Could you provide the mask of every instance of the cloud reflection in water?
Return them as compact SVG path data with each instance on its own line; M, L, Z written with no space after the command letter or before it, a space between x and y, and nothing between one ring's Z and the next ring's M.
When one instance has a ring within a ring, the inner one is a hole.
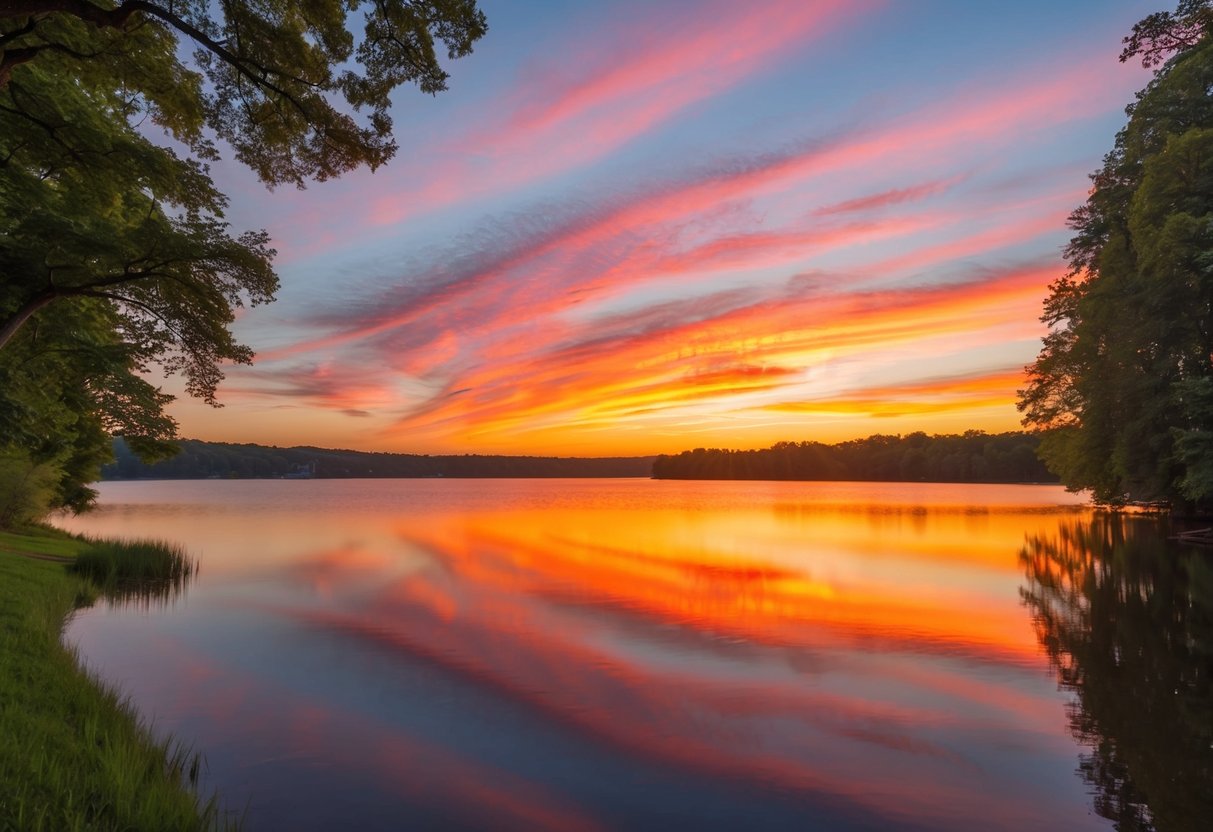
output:
M227 561L182 611L154 623L168 647L155 684L150 669L124 668L136 698L155 688L169 729L201 738L225 798L253 795L252 819L314 819L350 801L369 826L388 828L405 811L435 828L524 828L667 828L671 821L706 828L801 828L811 820L830 828L1015 829L1063 817L1070 828L1091 828L1060 701L1018 598L1018 549L1026 531L1054 529L1065 513L983 497L980 511L963 488L938 486L862 502L847 494L822 497L822 484L780 484L760 498L702 491L704 484L611 483L595 497L560 483L501 484L513 495L467 495L483 482L408 485L464 497L385 504L358 514L326 513L306 495L347 484L307 484L295 508L261 506L272 529L294 531L281 557ZM84 652L107 664L117 632L141 628L95 621L78 629ZM164 683L163 669L197 661L220 668L203 683Z

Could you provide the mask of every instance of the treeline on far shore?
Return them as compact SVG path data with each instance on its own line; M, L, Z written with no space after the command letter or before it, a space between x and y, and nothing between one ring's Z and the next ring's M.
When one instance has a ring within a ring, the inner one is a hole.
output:
M102 479L386 478L447 477L453 478L566 477L651 477L664 479L823 480L965 482L1057 482L1035 455L1040 436L1022 432L994 434L973 431L951 435L877 435L832 445L816 442L783 442L760 450L697 449L674 455L601 458L471 455L425 455L369 452L301 447L282 448L269 446L182 440L178 455L152 465L139 460L121 437L113 439L115 461L102 468Z
M142 463L119 436L113 443L115 461L102 468L102 480L141 479L331 478L408 478L425 477L480 478L537 477L649 477L654 457L580 458L475 455L440 456L334 450L311 447L282 448L249 444L236 444L181 440L179 453L170 459L151 464Z
M993 434L970 430L964 434L934 435L918 432L905 435L881 435L830 445L817 442L780 442L769 448L756 450L697 449L673 455L660 455L653 463L653 478L664 479L811 480L1029 483L1058 481L1037 457L1038 434L1020 432Z

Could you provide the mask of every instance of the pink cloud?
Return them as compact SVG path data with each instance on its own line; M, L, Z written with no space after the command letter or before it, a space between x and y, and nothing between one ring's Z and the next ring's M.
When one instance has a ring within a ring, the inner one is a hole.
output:
M542 258L566 256L630 236L634 239L660 240L670 226L736 200L753 198L773 189L784 189L812 175L861 167L870 173L874 167L893 171L916 164L916 158L945 155L978 142L1011 143L1020 132L1037 130L1044 125L1102 111L1121 94L1092 60L1063 69L1033 86L1024 86L1022 78L998 91L963 96L880 128L870 128L826 142L719 167L649 188L630 197L611 201L533 233L505 253L486 258L485 265L437 282L427 293L424 280L409 281L410 287L421 284L421 294L409 290L403 303L388 298L375 301L375 312L333 334L276 353L272 356L344 344L416 322L438 307L466 301L495 281L512 280L517 270L533 270ZM625 280L647 278L643 270L614 277ZM724 250L729 244L719 239L701 251ZM735 242L747 236L734 234Z
M787 55L878 5L878 0L807 2L796 0L772 0L760 3L716 3L674 20L657 8L617 24L607 32L596 26L591 34L558 49L557 55L532 66L512 85L515 92L502 98L461 137L456 136L419 152L429 160L424 168L388 168L356 196L371 207L363 216L371 226L390 226L418 213L538 181L599 159L663 124L693 104L728 91ZM294 223L314 224L321 218L301 216ZM568 67L582 67L570 78Z
M786 355L818 343L855 356L889 342L909 344L950 332L966 339L978 323L1006 335L1032 337L1042 281L1013 295L1026 324L1008 329L1009 311L978 302L968 323L954 316L945 323L867 314L884 303L871 284L916 276L929 282L975 262L975 271L1046 235L1064 233L1065 216L1084 194L1072 186L1015 205L988 192L960 192L977 153L994 154L1073 120L1109 111L1140 78L1132 73L1109 76L1102 56L1076 58L1046 74L1036 68L986 89L969 88L923 108L778 151L699 166L590 201L507 216L445 251L383 279L371 294L313 317L318 336L260 355L260 361L297 359L314 352L320 360L289 371L287 394L343 413L407 414L393 442L419 428L436 437L444 426L480 437L518 430L537 417L606 424L605 413L642 413L728 397L710 381L710 367L783 366ZM650 94L630 93L646 74L629 66L592 66L580 77L544 86L507 103L499 157L487 152L476 164L510 163L522 177L531 156L542 166L560 161L539 142L529 149L527 138L593 119L628 128L614 108L624 106L643 123L646 103L667 105L665 119L687 105L671 89L698 101L715 89L697 74L693 48L652 56L642 40L626 55L639 66L676 76ZM808 202L797 220L778 226L764 216L765 198ZM794 378L735 378L737 393L778 392ZM766 58L737 56L728 63L728 84L759 70ZM701 280L753 274L750 283L723 293ZM835 184L852 178L877 184L850 197ZM434 183L458 195L458 182L439 166ZM825 332L804 322L828 317L847 325ZM951 287L937 295L963 304L966 289ZM404 377L425 383L404 397L397 382ZM690 41L719 36L718 26L705 24ZM330 379L307 375L330 361L337 372ZM808 273L787 286L779 271ZM835 267L829 274L814 263L828 255ZM660 299L676 294L696 296L670 304ZM686 363L675 374L671 355Z
M459 435L462 430L483 438L523 429L542 429L547 425L591 424L643 408L674 408L705 399L723 399L796 384L787 359L808 350L829 350L838 358L930 338L996 331L1010 314L1031 320L1056 269L1047 266L1009 271L1003 275L959 285L922 287L820 296L797 294L794 283L785 296L748 303L738 294L733 307L723 298L678 302L651 309L646 315L599 319L588 336L563 330L574 339L561 343L559 330L536 328L533 344L504 343L508 356L487 352L475 365L453 377L447 390L465 390L461 395L440 395L412 413L397 426L401 435ZM716 372L730 361L783 370L740 377ZM718 304L726 307L714 314L709 311Z
M887 190L877 193L849 199L819 208L813 212L814 216L829 216L838 214L863 213L917 201L940 193L947 190L960 179L954 178L950 180L934 180L907 187Z

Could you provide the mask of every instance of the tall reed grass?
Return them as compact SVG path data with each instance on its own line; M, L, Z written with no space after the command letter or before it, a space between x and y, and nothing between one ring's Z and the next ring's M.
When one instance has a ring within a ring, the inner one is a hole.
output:
M86 577L101 585L122 581L168 581L189 579L197 570L196 562L188 556L183 548L175 544L154 540L101 540L87 539L88 547L77 556L71 566L71 571Z
M197 563L179 545L155 540L90 540L87 548L77 555L69 570L89 580L106 600L112 603L133 604L147 607L166 604L179 595L197 572Z
M26 534L0 533L0 831L19 830L26 832L209 830L235 828L239 824L221 810L216 800L198 795L202 763L200 756L173 738L157 740L122 696L81 669L77 655L59 639L64 622L81 601L121 586L181 584L196 571L196 565L180 548L147 542L88 541L37 528Z

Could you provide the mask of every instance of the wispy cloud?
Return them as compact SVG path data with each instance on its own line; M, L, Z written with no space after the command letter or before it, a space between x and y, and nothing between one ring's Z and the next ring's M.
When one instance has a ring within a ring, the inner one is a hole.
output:
M839 214L866 213L883 208L918 201L946 190L956 183L959 179L929 181L906 187L885 190L881 192L853 198L819 208L812 213L816 216L829 216Z
M935 338L956 349L979 345L994 335L1029 338L1039 334L1039 324L1016 325L1017 332L1007 332L1007 312L1022 313L1029 322L1056 270L1036 267L979 278L965 284L837 294L803 293L797 280L789 283L781 295L760 299L744 291L654 306L638 316L619 315L597 321L592 331L581 334L566 330L567 340L537 338L504 357L488 352L449 383L467 391L459 396L440 395L407 414L394 430L400 435L438 437L452 435L479 446L504 447L523 435L528 442L546 434L555 444L577 434L611 426L623 417L643 417L641 424L681 419L708 404L718 412L764 406L764 397L774 394L778 402L830 401L821 411L847 411L857 418L874 414L870 395L840 395L817 381L824 369L875 354L889 355ZM951 389L936 387L936 404L948 396L968 407L989 405L954 385ZM1008 404L1013 385L999 393L996 401ZM926 388L906 388L924 401Z
M519 194L509 208L463 226L469 230L405 257L377 252L332 301L294 319L304 337L258 355L260 367L231 373L237 399L287 399L359 422L359 441L403 448L607 452L662 448L679 429L752 437L850 417L858 434L869 419L942 418L1003 408L1015 418L1003 371L1029 361L1045 288L1060 269L1066 216L1084 198L1086 183L1067 156L1049 177L1013 176L1001 159L1057 140L1076 125L1117 111L1141 76L1108 72L1115 55L1073 52L1046 66L1026 63L963 79L938 94L858 98L811 128L783 124L741 152L721 146L671 163L669 153L643 156L622 180L584 176L534 197L533 185L575 167L587 171L626 145L653 142L664 126L683 127L716 100L738 101L737 91L848 26L861 27L875 4L777 2L726 4L686 22L671 39L656 6L608 31L576 36L522 70L524 78L437 148L420 148L415 162L357 192L358 200L299 221L299 236L327 222L350 230L350 246L401 219L494 192ZM956 380L972 376L987 385L978 390Z
M807 414L842 413L857 416L889 417L907 415L919 415L996 406L1011 406L1015 400L1016 390L1024 384L1024 368L1016 366L999 370L857 389L842 394L805 401L784 401L762 406L769 410Z
M689 12L652 6L642 13L603 26L587 20L585 27L525 66L506 88L511 91L482 105L486 109L468 118L462 133L443 137L411 154L426 161L412 165L406 160L383 171L345 199L341 210L295 214L283 230L297 241L288 256L296 257L317 247L300 229L324 229L340 216L352 227L390 227L410 217L527 186L598 161L637 138L658 130L692 105L719 96L852 21L883 5L882 0L802 2L795 0L766 0L756 3L710 2ZM326 237L325 248L338 242Z
M494 289L555 274L560 289L587 289L585 259L591 267L607 262L613 288L622 281L640 282L668 270L765 265L748 259L778 249L792 251L818 245L864 244L872 236L922 232L932 219L929 213L897 218L855 219L853 215L923 199L946 190L949 181L931 180L877 195L845 200L823 211L815 225L778 231L740 230L718 222L719 231L698 246L677 250L686 231L737 200L752 200L773 189L789 188L814 175L887 164L892 174L934 154L947 154L979 140L1012 141L1016 132L1038 130L1045 121L1070 119L1108 105L1108 83L1090 64L1080 63L1032 86L1007 83L998 95L966 95L882 127L855 128L776 151L719 161L621 194L608 194L598 203L551 204L515 214L456 243L436 264L403 271L399 278L387 278L373 297L343 309L327 311L314 322L336 328L334 335L297 345L292 351L331 346L412 324L435 309L463 302L483 293L492 298ZM1057 227L1058 211L1040 220L1040 228ZM885 270L902 265L890 261ZM839 213L852 222L838 222ZM1010 232L994 230L991 237Z

